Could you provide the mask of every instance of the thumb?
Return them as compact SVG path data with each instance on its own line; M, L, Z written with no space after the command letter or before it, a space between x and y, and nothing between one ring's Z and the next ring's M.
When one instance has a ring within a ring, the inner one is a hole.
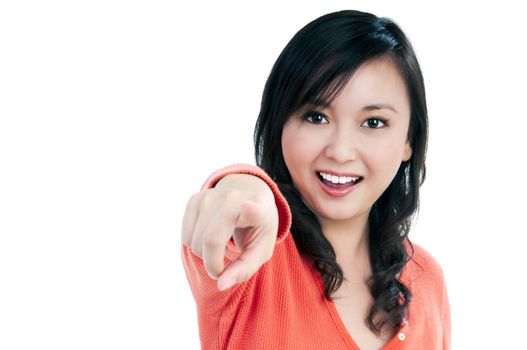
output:
M241 228L252 227L259 223L261 219L262 215L262 204L254 200L248 200L242 204L238 217L235 224L236 228Z

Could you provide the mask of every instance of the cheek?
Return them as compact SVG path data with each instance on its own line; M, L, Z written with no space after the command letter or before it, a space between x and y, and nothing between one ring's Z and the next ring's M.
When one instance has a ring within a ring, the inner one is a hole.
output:
M312 137L306 133L293 128L284 128L282 136L282 150L286 164L291 172L300 166L311 162L315 160L319 152L319 146L317 143L317 138Z
M371 150L367 158L368 162L368 167L376 174L385 179L390 180L394 177L398 170L401 164L402 160L402 155L399 146L394 144L391 144L384 147L377 147Z

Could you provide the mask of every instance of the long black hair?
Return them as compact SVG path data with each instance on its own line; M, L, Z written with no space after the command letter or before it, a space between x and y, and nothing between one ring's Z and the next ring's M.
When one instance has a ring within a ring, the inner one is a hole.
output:
M412 294L399 278L399 274L414 252L408 252L407 247L412 247L408 237L412 219L419 207L419 188L424 181L426 173L425 161L428 135L428 122L424 83L418 61L410 42L397 24L390 19L359 11L346 10L327 14L314 20L299 31L284 48L274 65L266 83L254 134L256 163L274 179L289 203L293 218L291 230L299 251L313 260L314 265L324 280L326 298L330 300L332 293L336 291L344 280L343 272L336 260L335 251L323 234L318 218L304 203L299 192L293 185L291 177L283 157L281 145L282 130L289 117L304 106L321 100L331 102L339 93L360 65L372 59L388 57L397 66L406 84L411 110L408 139L412 148L412 158L403 162L391 183L371 208L368 219L369 229L369 251L372 275L367 283L374 300L368 316L369 329L379 334L384 326L396 328L404 322Z

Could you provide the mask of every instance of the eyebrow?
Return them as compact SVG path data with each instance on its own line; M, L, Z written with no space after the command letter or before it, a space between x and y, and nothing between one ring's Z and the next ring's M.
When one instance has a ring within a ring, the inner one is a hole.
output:
M361 111L372 111L377 110L388 109L396 113L398 113L397 111L392 105L388 104L378 103L380 104L375 104L364 106ZM331 104L324 100L315 100L311 105L311 106L332 109L332 108Z
M388 104L375 104L373 105L368 105L363 108L363 110L369 111L374 110L387 109L391 110L396 113L398 113L397 111L392 105Z

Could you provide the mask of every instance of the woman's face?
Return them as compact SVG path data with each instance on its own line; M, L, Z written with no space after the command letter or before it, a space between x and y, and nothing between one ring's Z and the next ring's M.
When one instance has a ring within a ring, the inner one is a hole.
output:
M364 64L356 71L342 91L327 108L313 106L304 108L291 116L284 126L282 134L282 146L284 159L295 186L301 193L304 200L320 219L334 221L348 220L360 216L368 214L372 206L393 180L402 162L410 159L412 152L407 136L410 118L410 105L404 80L390 59L375 59ZM359 177L359 181L354 185L355 177Z

